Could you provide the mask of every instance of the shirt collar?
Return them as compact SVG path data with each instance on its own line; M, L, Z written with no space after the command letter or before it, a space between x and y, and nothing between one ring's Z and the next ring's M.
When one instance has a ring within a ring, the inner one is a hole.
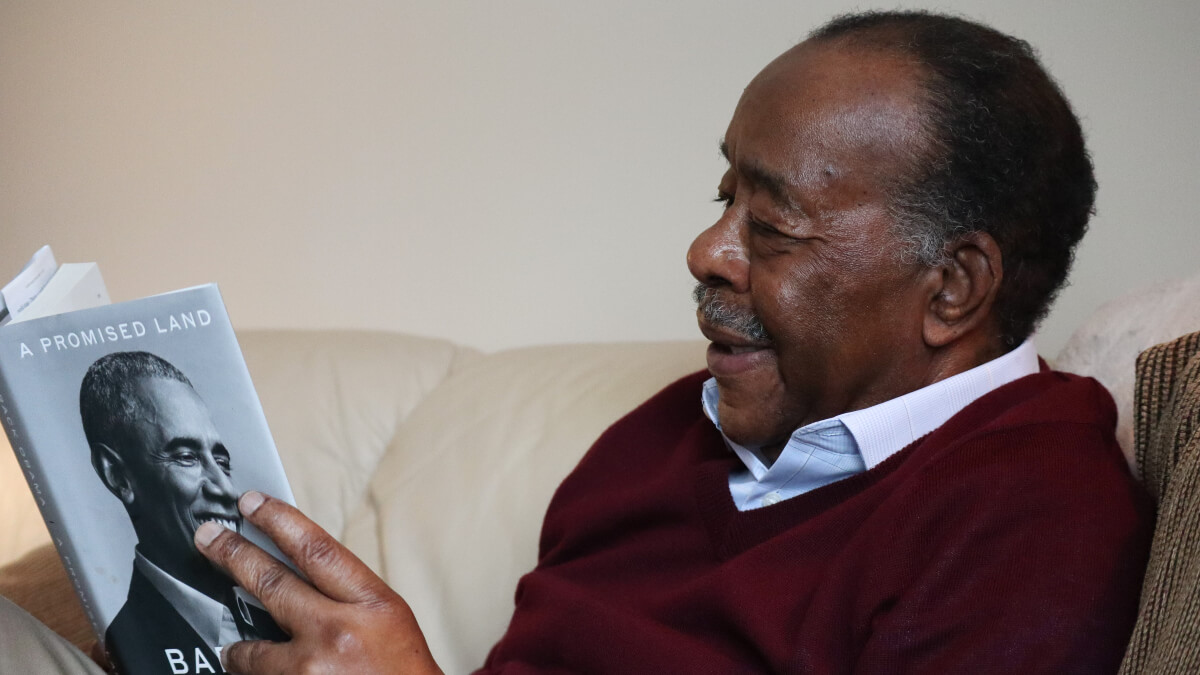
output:
M223 640L222 627L228 635L228 625L234 625L232 614L226 606L201 592L179 581L150 561L135 549L134 566L183 618L209 647L215 651L229 639ZM234 628L234 640L238 639Z
M854 439L867 469L873 468L900 450L943 424L958 412L983 395L1007 383L1038 371L1039 365L1036 347L1030 338L1017 348L991 361L888 401L863 409L846 413L802 427L793 432L791 439L839 423L845 425ZM738 445L726 437L726 441L755 477L759 481L768 469L757 449ZM719 397L715 377L704 382L702 401L704 413L720 431L718 405Z

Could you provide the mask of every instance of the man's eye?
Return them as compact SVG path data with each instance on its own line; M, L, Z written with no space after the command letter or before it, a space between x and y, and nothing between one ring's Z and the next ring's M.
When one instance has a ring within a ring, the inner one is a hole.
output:
M751 228L756 234L771 236L782 236L783 234L775 227L761 221L752 218L749 222Z
M184 450L186 451L178 451L172 455L172 460L176 463L189 466L195 464L198 460L198 455L194 452Z
M722 203L724 208L727 209L733 204L734 199L732 195L722 192L718 192L717 196L712 200L715 202Z

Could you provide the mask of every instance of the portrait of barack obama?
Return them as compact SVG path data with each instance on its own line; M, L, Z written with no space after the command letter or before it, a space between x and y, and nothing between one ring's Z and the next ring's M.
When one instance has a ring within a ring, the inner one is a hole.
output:
M85 373L80 390L80 412L93 467L105 486L124 506L136 535L137 543L127 600L105 632L105 645L112 663L124 673L223 672L218 656L223 645L245 639L287 639L267 613L194 549L192 539L200 524L212 521L235 532L241 529L242 519L236 507L237 494L231 481L232 457L213 421L208 408L183 372L165 360L146 351L110 353L94 362Z

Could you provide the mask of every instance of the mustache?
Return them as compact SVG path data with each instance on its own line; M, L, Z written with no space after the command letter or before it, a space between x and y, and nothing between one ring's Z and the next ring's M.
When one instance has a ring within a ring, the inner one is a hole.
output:
M698 283L692 293L698 311L707 323L728 329L754 342L770 342L771 338L760 319L752 310L740 308L730 304L718 290Z

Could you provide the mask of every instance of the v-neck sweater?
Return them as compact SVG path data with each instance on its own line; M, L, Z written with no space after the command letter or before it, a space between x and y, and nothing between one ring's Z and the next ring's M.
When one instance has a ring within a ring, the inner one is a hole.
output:
M697 373L673 384L607 430L557 490L543 523L538 564L519 584L510 628L490 654L483 672L709 673L752 672L839 673L1115 673L1133 623L1152 524L1150 504L1129 474L1113 434L1115 410L1109 394L1094 380L1046 370L1008 384L975 401L937 429L865 472L765 508L738 512L728 492L728 476L737 461L696 404L705 374Z

